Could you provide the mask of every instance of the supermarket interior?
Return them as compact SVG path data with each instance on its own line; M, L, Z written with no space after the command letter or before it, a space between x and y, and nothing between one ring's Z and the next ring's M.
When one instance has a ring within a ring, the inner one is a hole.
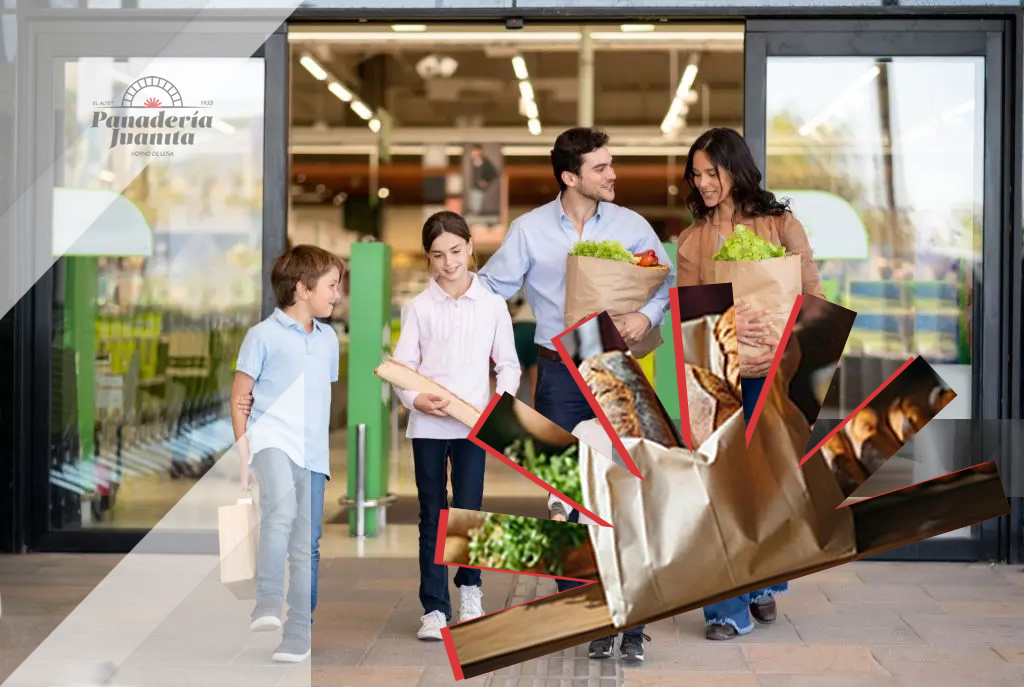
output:
M195 102L215 102L216 115L201 150L139 162L129 146L111 145L109 130L94 125L96 103L119 99L145 61L129 57L67 59L54 74L58 137L65 148L53 212L61 258L32 294L34 317L46 321L49 380L36 405L49 449L45 475L31 487L46 498L24 546L37 549L124 550L163 518L233 442L227 400L240 339L267 311L268 237L286 233L265 223L266 102L286 98L288 118L287 242L317 244L340 255L349 267L344 298L330 319L341 345L341 377L332 399L332 467L323 551L356 556L397 536L414 548L416 513L410 445L404 436L406 414L371 370L398 338L401 310L431 278L419 239L424 219L439 209L456 210L470 221L478 265L498 250L512 220L558 195L548 153L558 132L584 122L607 131L617 176L615 201L644 215L674 257L676 239L690 223L683 172L690 143L709 127L750 128L749 35L744 22L679 21L657 23L538 24L513 32L498 24L288 23L286 92L269 93L264 55L245 59L172 57L164 60L162 75ZM763 166L767 188L789 200L808 232L829 300L858 313L836 377L819 379L823 427L846 416L910 357L922 354L957 393L957 399L888 466L890 484L905 485L970 464L970 427L982 389L976 321L982 314L983 227L992 195L986 189L985 152L999 136L987 114L990 56L958 53L922 58L907 54L768 55L761 78ZM543 492L489 457L485 508L544 516ZM394 498L387 509L372 509L369 540L351 538L356 422L367 425L367 496ZM972 560L986 556L976 527L919 545L912 556ZM105 198L112 208L79 237L59 225L76 223L69 205L82 202L83 193ZM641 361L668 408L677 394L671 353ZM515 321L529 322L529 309L517 298L509 304ZM530 373L526 373L519 398L530 401ZM371 405L370 419L352 419Z

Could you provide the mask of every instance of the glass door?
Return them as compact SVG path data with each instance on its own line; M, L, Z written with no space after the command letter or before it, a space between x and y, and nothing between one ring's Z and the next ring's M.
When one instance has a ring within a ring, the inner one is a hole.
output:
M1004 349L1010 343L1007 288L1002 277L1004 199L1001 194L1004 166L1002 107L1003 26L1000 22L886 21L749 22L747 28L745 133L764 173L767 188L792 201L792 209L807 229L829 300L858 312L854 328L814 432L820 438L851 412L907 360L921 354L957 393L957 398L873 477L873 492L882 493L978 463L978 418L1002 418L1011 387ZM997 523L989 522L889 553L890 557L976 560L998 556Z
M123 33L108 25L96 33L40 28L33 57L39 84L32 105L38 115L22 137L37 143L36 164L52 164L52 183L36 184L35 225L50 228L35 246L53 262L26 297L32 314L31 386L22 393L25 415L31 419L29 462L31 548L49 550L128 551L161 520L234 441L226 408L235 355L245 330L260 319L268 295L262 287L267 252L274 256L285 243L287 162L284 155L287 49L284 32L260 35L257 27L227 26L214 42L205 30L178 34L169 47L159 38L181 26L156 24L143 31L134 25Z

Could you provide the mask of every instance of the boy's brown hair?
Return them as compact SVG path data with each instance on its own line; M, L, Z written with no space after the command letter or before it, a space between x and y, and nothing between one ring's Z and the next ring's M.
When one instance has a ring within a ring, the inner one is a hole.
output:
M313 245L301 244L290 248L275 260L271 274L271 285L278 307L285 308L294 305L297 285L300 281L309 289L314 289L319 279L332 269L337 267L340 279L344 277L344 265L340 258L333 253Z

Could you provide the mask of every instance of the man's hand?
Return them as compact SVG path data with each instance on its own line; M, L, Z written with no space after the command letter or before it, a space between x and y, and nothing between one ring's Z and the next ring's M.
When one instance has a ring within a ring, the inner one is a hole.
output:
M250 416L254 400L252 393L239 396L236 404L239 409L246 417Z
M413 404L416 409L424 413L442 417L449 417L443 410L450 402L438 396L433 394L420 393L415 399Z
M627 344L634 344L639 342L647 333L651 327L651 322L644 314L637 312L632 312L620 316L617 325L618 330Z

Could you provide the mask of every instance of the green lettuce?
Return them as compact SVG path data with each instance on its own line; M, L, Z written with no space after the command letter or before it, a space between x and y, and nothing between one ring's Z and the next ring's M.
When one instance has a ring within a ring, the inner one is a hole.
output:
M736 225L734 232L723 244L721 248L711 258L718 261L758 261L785 256L785 248L775 245L759 236L742 225Z
M569 256L591 257L624 262L634 263L638 261L619 241L609 240L599 241L588 241L577 242Z

